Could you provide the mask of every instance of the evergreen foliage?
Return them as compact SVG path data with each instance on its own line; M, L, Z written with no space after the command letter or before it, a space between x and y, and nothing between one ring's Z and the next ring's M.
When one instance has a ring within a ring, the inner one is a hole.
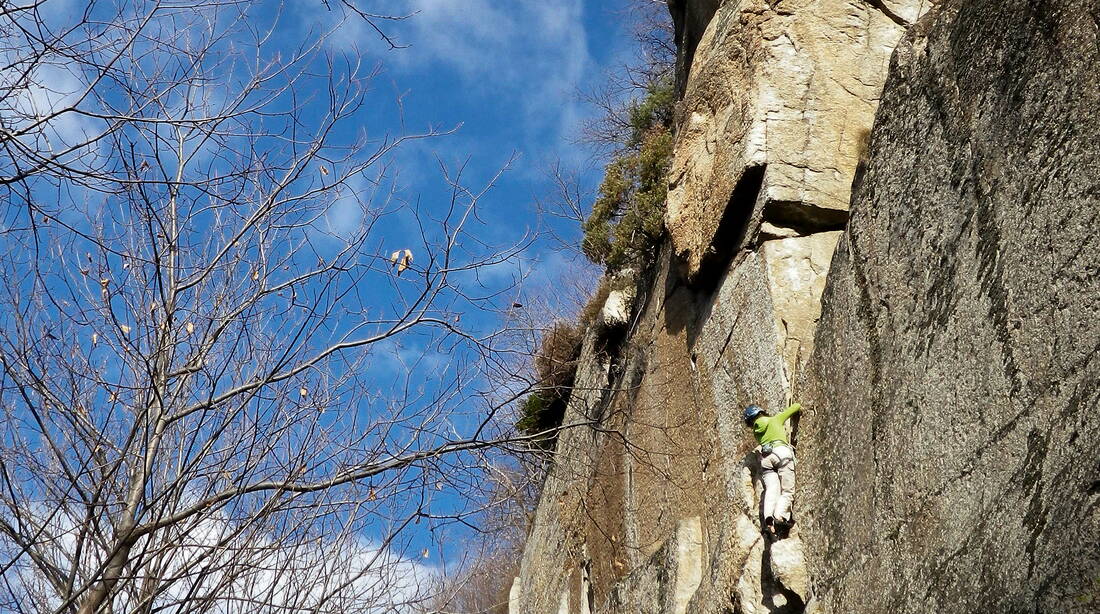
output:
M642 99L632 104L629 110L630 132L624 147L608 164L592 212L583 225L584 236L582 246L585 255L595 263L605 265L610 272L647 263L664 231L663 221L667 194L667 176L671 164L673 140L671 130L672 112L675 99L675 90L671 78L662 78L651 83Z
M563 322L555 322L544 335L539 349L534 358L535 371L538 377L538 387L522 403L516 425L517 429L527 434L532 435L554 429L562 424L566 407L576 374L576 364L580 353L584 330L578 326ZM544 449L552 449L556 441L556 434L550 434L538 440L538 445Z

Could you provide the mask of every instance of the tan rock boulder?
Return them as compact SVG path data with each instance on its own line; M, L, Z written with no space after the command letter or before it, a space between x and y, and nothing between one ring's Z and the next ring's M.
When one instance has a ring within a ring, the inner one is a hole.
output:
M781 348L788 385L802 362L812 354L814 332L820 316L820 302L835 245L842 233L837 231L766 241L761 247L768 270L768 279L772 302Z
M679 115L679 131L671 174L666 222L677 254L686 261L693 277L709 254L724 248L739 249L753 239L761 220L774 218L786 226L798 225L835 230L844 224L852 180L884 83L890 53L904 32L904 24L935 3L929 0L785 0L779 3L760 0L727 1L714 15L695 50ZM742 201L733 198L735 188L753 167L766 167L752 198ZM723 215L754 222L721 227Z

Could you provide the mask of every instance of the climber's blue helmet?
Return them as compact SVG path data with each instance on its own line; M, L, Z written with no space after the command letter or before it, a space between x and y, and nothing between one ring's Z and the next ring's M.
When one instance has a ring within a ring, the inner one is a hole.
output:
M743 416L745 423L751 426L757 417L765 413L763 409L756 405L749 405L744 409Z

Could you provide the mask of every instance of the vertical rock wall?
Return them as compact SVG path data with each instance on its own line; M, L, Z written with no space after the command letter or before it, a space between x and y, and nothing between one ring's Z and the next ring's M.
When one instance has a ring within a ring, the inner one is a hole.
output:
M810 355L831 253L847 218L848 192L884 81L889 54L910 20L932 5L930 1L798 0L674 0L683 94L669 200L669 239L654 269L641 282L633 310L625 324L593 329L586 341L577 386L566 414L566 422L599 421L598 428L573 429L561 436L510 604L514 613L792 613L802 611L811 597L798 526L791 538L768 546L759 534L759 469L753 443L740 421L740 408L753 401L774 410L785 404L798 366Z
M1080 613L1100 611L1100 341L1100 257L1093 246L1100 219L1100 0L949 0L921 19L932 3L918 0L674 0L683 95L667 222L670 237L654 271L640 285L634 307L589 332L567 421L599 423L563 433L510 601L512 613L762 613L997 612ZM750 400L777 408L793 390L810 409L798 428L797 526L792 538L768 545L758 535L758 468L737 410ZM881 95L887 58L909 24ZM850 184L855 176L852 217L844 233ZM862 151L877 106L869 153Z
M1100 323L1100 258L1094 240L1100 225L1100 7L1098 0L953 0L930 20L917 26L898 49L873 132L868 169L854 193L851 223L832 264L808 380L815 412L803 420L800 436L800 499L814 591L823 612L993 612L1100 613Z
M934 3L918 0L886 3L863 0L742 0L722 3L698 42L682 101L675 159L670 175L667 226L677 254L687 262L692 278L713 259L721 267L723 250L752 248L762 222L783 228L777 234L805 234L844 227L852 178L876 108L891 53L908 22ZM736 186L751 174L763 171L759 202L734 199Z

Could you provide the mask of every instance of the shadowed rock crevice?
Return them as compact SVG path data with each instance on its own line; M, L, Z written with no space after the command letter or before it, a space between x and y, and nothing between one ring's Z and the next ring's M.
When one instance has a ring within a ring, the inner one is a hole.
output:
M845 229L849 215L846 210L823 208L808 203L787 201L770 201L765 204L763 211L763 222L790 233L769 234L766 228L761 231L761 239L766 240L773 238L786 238L792 236L804 236L824 232L833 232Z
M912 23L905 19L894 11L882 0L862 0L867 4L873 7L898 25L906 28L912 25Z
M675 41L677 48L676 80L678 96L682 97L698 45L703 34L718 8L721 0L669 0L668 5L673 20Z
M768 610L768 614L802 614L805 610L805 602L799 594L785 586L774 575L772 569L773 564L772 557L771 544L765 546L761 560L760 573L763 604Z
M698 272L691 280L691 286L698 294L708 297L713 294L733 261L747 233L763 184L767 165L747 167L733 190L716 230L712 241L701 261Z

